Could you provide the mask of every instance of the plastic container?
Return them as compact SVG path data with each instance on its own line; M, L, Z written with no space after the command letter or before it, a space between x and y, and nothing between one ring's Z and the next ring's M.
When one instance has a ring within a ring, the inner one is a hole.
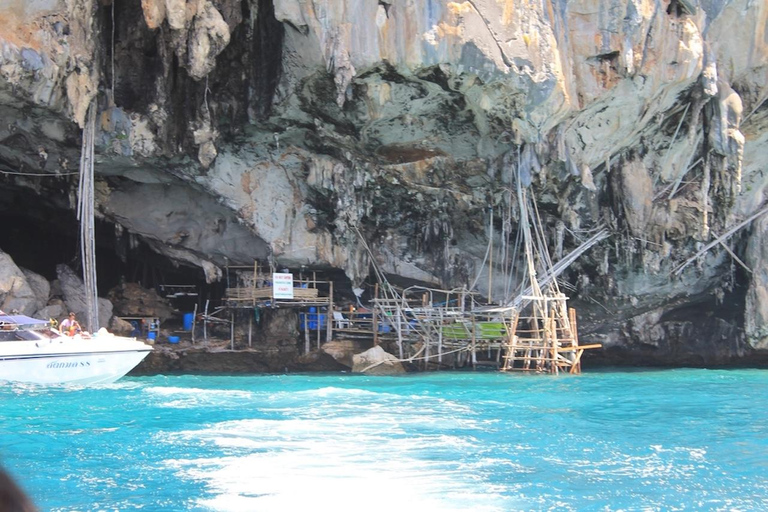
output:
M150 340L155 341L157 337L157 333L155 332L150 331L147 335L147 339Z
M178 336L169 336L168 339L169 343L173 343L174 344L179 343L180 339L180 337Z
M183 329L186 331L191 331L192 329L194 317L194 313L185 313L183 316Z

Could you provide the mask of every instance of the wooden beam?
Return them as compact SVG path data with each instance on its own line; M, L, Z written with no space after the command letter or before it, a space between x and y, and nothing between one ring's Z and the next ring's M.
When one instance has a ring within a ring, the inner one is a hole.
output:
M602 348L602 344L590 344L586 345L577 346L569 347L565 347L559 348L558 352L568 352L593 349Z

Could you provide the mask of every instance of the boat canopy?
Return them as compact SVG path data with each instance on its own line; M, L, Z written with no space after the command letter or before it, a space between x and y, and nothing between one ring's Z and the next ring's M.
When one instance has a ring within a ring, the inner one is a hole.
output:
M5 325L14 325L20 327L41 327L45 325L49 325L49 322L45 320L37 319L23 315L0 315L0 326Z

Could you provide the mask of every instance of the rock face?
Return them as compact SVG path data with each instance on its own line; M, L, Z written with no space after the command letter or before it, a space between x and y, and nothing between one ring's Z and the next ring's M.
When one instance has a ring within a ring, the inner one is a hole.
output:
M110 291L109 298L116 313L120 316L131 316L158 317L162 322L172 316L173 310L167 299L161 297L153 290L147 290L135 283L124 283Z
M356 288L368 277L371 253L385 273L449 288L476 285L478 292L502 298L510 288L508 265L518 221L514 183L519 179L536 197L552 254L566 254L601 226L613 233L562 276L574 286L583 338L606 344L602 357L612 362L718 363L748 360L768 351L765 303L768 263L763 254L764 222L745 227L677 274L675 270L702 247L763 207L768 178L762 170L768 153L768 4L749 0L614 0L551 0L539 3L502 1L223 0L94 2L90 0L15 0L0 7L0 110L0 167L49 176L47 180L21 175L3 175L0 197L23 196L63 211L73 208L76 182L68 177L79 158L79 132L91 99L98 108L97 210L100 219L177 263L198 268L209 283L220 280L222 266L268 259L280 265L342 269ZM483 265L490 238L497 253ZM702 331L702 314L716 327Z

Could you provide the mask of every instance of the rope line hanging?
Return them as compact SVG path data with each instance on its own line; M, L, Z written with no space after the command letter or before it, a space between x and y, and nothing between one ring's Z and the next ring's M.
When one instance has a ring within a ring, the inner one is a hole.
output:
M99 329L98 316L98 299L95 254L94 195L94 142L96 115L96 107L92 102L89 107L83 134L80 164L80 175L78 193L78 199L77 218L80 223L80 238L83 278L85 290L86 316L87 324L92 333Z

